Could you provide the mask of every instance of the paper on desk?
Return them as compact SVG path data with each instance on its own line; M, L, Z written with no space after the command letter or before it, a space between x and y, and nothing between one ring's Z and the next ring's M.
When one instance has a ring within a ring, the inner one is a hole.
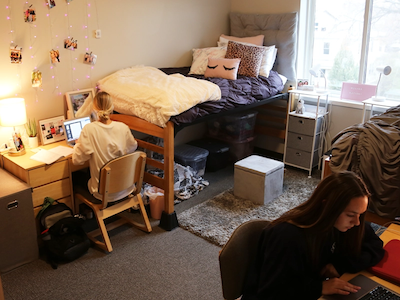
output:
M48 164L52 164L53 163L59 159L65 156L67 156L73 153L73 148L66 147L62 146L58 146L49 150L42 149L38 152L30 157L31 159Z
M74 152L73 148L64 146L58 146L49 150L48 151L59 154L63 156L67 156L72 154Z

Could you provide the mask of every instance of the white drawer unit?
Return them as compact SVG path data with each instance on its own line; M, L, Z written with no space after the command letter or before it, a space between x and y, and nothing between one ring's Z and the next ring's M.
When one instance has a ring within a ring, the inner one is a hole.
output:
M295 94L301 95L305 95L309 97L317 97L317 104L315 112L305 112L302 114L298 114L294 111L289 111L286 129L286 133L284 159L285 164L307 170L309 171L309 176L311 176L312 170L315 166L319 165L322 154L323 138L325 134L325 116L327 115L328 97L328 93L319 93L307 91L291 90L290 93L290 97L289 101L292 102ZM326 96L326 101L322 111L319 106L321 96ZM289 110L292 106L290 102L289 106Z

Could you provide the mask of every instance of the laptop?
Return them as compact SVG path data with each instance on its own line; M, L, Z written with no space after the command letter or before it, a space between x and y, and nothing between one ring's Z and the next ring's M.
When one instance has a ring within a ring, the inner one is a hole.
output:
M362 287L359 291L355 293L351 293L348 295L333 295L325 296L321 299L332 300L352 300L375 299L400 299L400 294L397 293L385 287L373 280L361 274L348 281L353 284ZM372 295L377 294L383 294L387 296L381 298Z
M65 120L63 124L64 126L64 130L66 137L68 147L69 146L74 147L75 144L80 135L82 130L85 125L91 122L89 115L88 117L84 117L75 119Z

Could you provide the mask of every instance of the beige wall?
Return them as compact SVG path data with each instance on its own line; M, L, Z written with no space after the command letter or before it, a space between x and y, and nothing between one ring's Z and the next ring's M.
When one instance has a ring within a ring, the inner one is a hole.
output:
M265 14L268 13L284 13L298 11L300 10L300 0L269 0L245 0L247 1L239 0L232 0L231 9L232 12Z
M65 0L55 0L56 6L50 10L45 4L45 0L32 0L28 2L36 9L37 22L25 23L23 19L23 11L27 8L24 1L1 1L9 4L8 10L3 4L0 9L0 99L17 96L25 98L28 118L44 119L65 114L65 93L79 89L94 88L97 80L117 70L139 64L149 65L157 67L170 67L189 66L191 62L191 48L215 46L220 33L229 33L229 24L230 0L150 0L120 0L116 1L100 0L75 0L67 4ZM19 65L9 63L9 46L11 40L23 49L23 63ZM32 71L36 68L42 72L43 84L41 88L32 88L30 80ZM78 49L74 51L63 49L63 40L69 36L78 40ZM96 65L92 67L83 63L86 48L98 56ZM53 66L50 62L49 53L51 49L59 49L61 62ZM11 135L11 128L0 128L0 143L5 143ZM94 39L94 32L97 28L102 30L102 39Z

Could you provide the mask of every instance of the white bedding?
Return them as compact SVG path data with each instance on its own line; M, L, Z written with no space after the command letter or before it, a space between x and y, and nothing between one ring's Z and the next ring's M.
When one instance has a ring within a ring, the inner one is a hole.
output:
M117 112L137 116L159 126L164 127L171 116L177 115L202 102L214 100L219 100L221 96L220 88L214 83L204 80L187 77L180 74L167 75L157 68L146 66L136 66L118 71L98 81L99 89L109 93L113 99L114 108Z

